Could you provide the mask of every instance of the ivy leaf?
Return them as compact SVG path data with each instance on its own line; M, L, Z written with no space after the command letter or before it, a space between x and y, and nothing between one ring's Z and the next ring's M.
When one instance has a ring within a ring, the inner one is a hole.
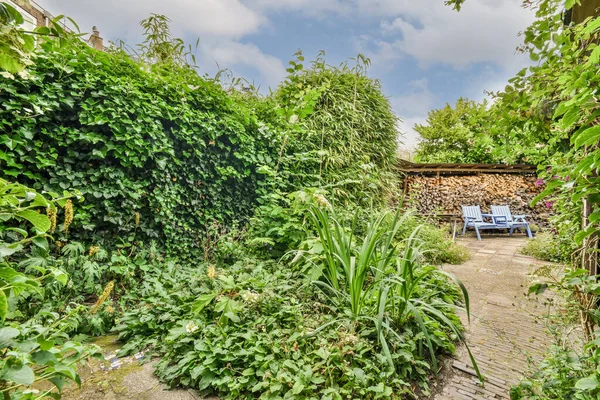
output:
M18 212L17 211L16 215L29 221L37 230L41 232L45 232L49 230L51 226L51 222L48 216L44 215L32 210L22 210Z
M598 388L600 385L595 375L592 375L592 376L578 380L575 385L575 388L582 390L592 390Z

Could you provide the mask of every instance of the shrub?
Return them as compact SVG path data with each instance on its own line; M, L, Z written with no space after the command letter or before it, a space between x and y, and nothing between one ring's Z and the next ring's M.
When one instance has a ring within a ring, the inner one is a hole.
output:
M600 340L598 326L600 319L598 309L600 285L596 276L590 276L587 270L579 269L566 269L556 274L553 267L541 267L535 274L546 279L530 287L529 292L539 294L550 288L554 292L551 298L549 310L556 310L555 315L550 314L551 319L550 330L554 337L554 341L543 361L532 365L531 371L524 377L520 383L511 389L511 399L595 399L600 398ZM582 325L583 338L576 337L581 331L573 329L573 325L578 322Z
M554 262L565 263L570 262L570 254L564 254L564 246L560 245L565 239L549 232L538 232L535 238L528 240L525 246L520 249L521 253L541 260ZM569 239L569 247L573 246L572 243Z
M273 95L287 118L296 122L295 129L289 132L286 157L282 160L284 167L294 177L288 181L294 185L288 192L308 187L317 187L327 190L331 201L337 204L370 206L382 204L396 193L399 176L396 169L398 132L396 128L398 120L393 112L389 101L382 92L380 81L366 76L369 60L360 55L355 60L355 66L350 67L348 61L337 67L327 65L322 52L308 69L303 67L304 56L299 52L296 59L290 62L289 75Z
M456 243L451 243L447 248L441 255L440 258L441 262L456 265L463 263L471 258L470 254L466 247Z
M266 175L259 173L260 166L274 164L279 140L238 98L229 95L215 82L203 79L187 66L169 70L162 66L144 67L120 52L108 53L97 51L73 38L63 46L49 40L34 58L35 64L28 69L31 79L8 79L0 76L0 131L12 133L0 137L0 176L15 178L38 189L48 190L79 189L87 196L86 206L78 210L71 235L90 241L92 234L108 243L123 237L132 242L136 239L156 239L181 256L200 247L205 227L215 220L230 224L235 220L243 221L251 215Z

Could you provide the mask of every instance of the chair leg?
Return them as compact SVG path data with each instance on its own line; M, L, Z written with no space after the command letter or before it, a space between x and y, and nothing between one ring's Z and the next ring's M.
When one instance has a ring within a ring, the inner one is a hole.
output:
M512 236L513 232L515 228L513 227L511 227L509 232L509 236Z
M466 231L467 227L467 223L465 223L463 229L462 235L465 236Z
M530 240L533 236L530 229L529 225L528 224L524 227L526 227L527 235Z
M481 240L481 238L479 230L477 226L478 225L473 226L475 227L477 237L480 242Z

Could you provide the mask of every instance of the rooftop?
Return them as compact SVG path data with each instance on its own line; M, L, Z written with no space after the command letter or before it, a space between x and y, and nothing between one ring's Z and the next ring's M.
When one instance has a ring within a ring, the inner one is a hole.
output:
M401 160L397 168L402 172L411 175L460 175L486 173L509 174L532 174L536 173L537 167L533 165L525 164L453 164L419 163L413 163L405 160Z

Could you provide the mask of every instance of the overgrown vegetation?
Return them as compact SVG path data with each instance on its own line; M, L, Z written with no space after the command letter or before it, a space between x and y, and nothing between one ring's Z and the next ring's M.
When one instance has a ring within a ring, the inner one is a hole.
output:
M453 352L456 340L464 340L456 308L469 303L465 288L431 264L460 259L461 254L442 230L423 223L409 212L386 212L396 192L396 119L377 81L365 75L370 61L362 56L336 67L327 65L322 54L306 69L300 52L290 64L289 76L271 96L198 75L191 50L168 32L168 18L156 14L142 22L146 38L133 57L123 47L100 53L64 31L48 31L37 46L18 47L31 36L18 28L19 17L11 6L1 2L0 49L18 55L17 63L0 56L0 144L0 281L0 345L5 355L0 364L0 388L5 398L36 399L47 395L58 399L66 379L80 383L75 364L97 354L99 349L73 341L117 329L124 344L123 353L145 348L162 357L155 372L172 386L190 386L227 398L254 397L337 398L404 398L429 393L431 380L438 372L437 357ZM31 384L49 380L54 386Z
M571 255L574 250L574 243L563 236L560 236L551 232L540 232L532 239L527 242L524 247L520 250L523 254L531 256L541 260L567 264L571 262Z
M404 397L414 395L413 383L417 383L420 391L427 394L436 354L454 351L454 339L462 336L460 323L453 311L460 297L460 291L449 284L442 272L433 267L421 264L414 236L405 242L405 255L395 255L396 244L391 243L397 231L381 224L388 218L385 214L374 220L364 239L354 241L348 226L329 219L327 209L313 204L310 212L321 233L312 240L313 249L296 254L296 267L286 268L280 263L245 259L223 269L208 265L200 270L168 269L146 289L140 308L125 314L119 327L120 337L128 343L123 352L132 352L150 345L162 356L156 373L172 385L189 385L230 399L258 395L265 398L276 396L299 398L357 396L364 398ZM389 222L400 225L400 219Z
M26 399L43 398L55 391L60 392L67 381L78 382L77 366L91 356L99 355L99 349L94 346L86 346L70 339L69 335L78 317L87 311L81 306L77 306L61 314L43 300L46 293L58 290L68 284L68 277L60 268L35 262L34 252L48 253L50 244L47 238L56 227L56 217L59 207L63 207L65 215L63 229L68 230L72 216L71 195L50 192L47 197L18 184L8 182L0 179L0 310L0 345L3 355L0 361L0 391L4 398ZM47 381L57 389L30 390L31 385Z

